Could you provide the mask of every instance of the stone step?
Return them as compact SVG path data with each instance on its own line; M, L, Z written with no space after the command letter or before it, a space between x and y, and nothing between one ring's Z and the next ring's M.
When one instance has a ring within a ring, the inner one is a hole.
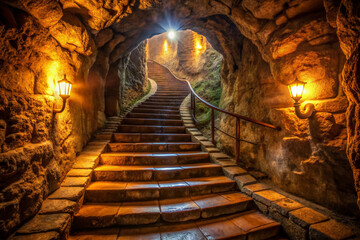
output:
M159 119L170 119L181 120L181 118L180 114L165 114L147 113L130 113L125 117L130 118L142 118Z
M178 114L181 112L178 110L168 109L153 107L152 108L138 107L139 108L134 108L132 111L132 113L155 113L174 114Z
M143 165L134 165L130 166L124 165L120 166L116 165L102 165L95 168L93 175L93 180L100 181L151 181L174 180L180 179L201 177L218 176L223 175L223 172L221 166L216 164L210 163L195 163L197 164L171 165L159 165L155 166Z
M189 134L176 134L154 133L114 133L113 135L112 133L112 138L113 142L124 143L129 143L148 142L190 142L191 140L191 135Z
M169 86L161 85L163 86L159 85L161 86L158 85L158 91L181 91L183 90L182 87Z
M139 228L138 226L118 228L97 229L78 232L69 237L69 240L114 239L122 240L133 239L171 239L178 240L187 239L191 240L226 239L234 239L243 240L247 239L251 240L274 239L287 239L285 238L276 238L280 230L280 225L272 220L267 218L259 212L251 211L247 211L240 214L234 214L227 216L222 216L209 219L203 219L187 223L178 223L166 224L164 223L159 226L143 226Z
M171 152L167 153L155 152L122 152L118 153L105 153L101 154L100 163L106 165L171 165L180 164L203 163L209 161L209 153L205 152Z
M153 95L155 97L161 97L159 96L164 97L162 96L171 97L175 97L173 96L181 97L185 97L190 93L188 92L180 92L174 91L160 92L160 91Z
M191 151L196 151L201 149L201 147L200 143L188 142L172 142L156 143L150 142L148 143L109 143L107 149L111 152L168 152Z
M195 196L216 193L226 192L234 190L236 185L234 181L224 176L217 176L213 177L208 177L192 178L179 180L136 182L125 182L103 181L93 181L86 190L85 198L87 202L113 202L136 201L154 200L159 199L173 198Z
M118 132L123 133L185 133L185 127L183 126L160 126L142 125L122 125L118 127Z
M124 118L122 122L122 124L133 125L149 125L168 126L183 126L183 124L182 120L161 119L157 119L139 118Z
M175 110L179 110L179 107L177 106L156 106L157 109ZM146 109L154 109L154 106L152 105L147 105L145 101L144 103L140 105L136 108L133 109L135 109L139 108Z
M177 100L184 99L184 96L159 96L153 95L149 97L148 100L155 100L164 99L166 100L175 99Z
M149 105L153 105L155 109L156 106L180 106L182 102L183 101L174 102L176 101L162 101L164 102L156 101L146 101L146 104Z
M184 101L180 99L167 99L163 100L157 99L149 99L145 102L143 102L147 104L152 103L156 103L154 104L159 103L161 105L167 104L170 103L177 103L175 104L179 105Z
M192 197L178 198L158 200L135 202L109 203L96 203L84 205L74 217L73 228L77 229L90 228L98 228L116 226L137 225L150 224L160 222L185 222L191 220L197 220L203 218L210 218L228 214L232 214L241 212L247 210L252 200L248 197L240 193L231 193L212 194Z

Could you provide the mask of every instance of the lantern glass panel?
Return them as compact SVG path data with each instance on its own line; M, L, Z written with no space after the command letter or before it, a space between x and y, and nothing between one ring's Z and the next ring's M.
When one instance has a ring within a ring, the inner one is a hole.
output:
M302 97L305 86L305 83L300 81L295 81L295 82L289 85L289 89L291 97L296 101L300 100Z

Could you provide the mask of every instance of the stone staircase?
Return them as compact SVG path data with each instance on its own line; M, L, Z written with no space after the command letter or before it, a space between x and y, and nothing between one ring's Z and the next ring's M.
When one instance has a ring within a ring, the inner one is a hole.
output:
M203 239L261 239L276 238L280 229L280 224L266 217L256 210L251 198L239 192L234 181L224 176L221 166L210 162L209 153L202 151L199 143L192 142L191 135L186 133L179 111L180 105L189 92L185 83L169 78L168 73L158 66L149 63L149 77L155 80L158 85L158 91L146 101L131 111L123 120L116 133L112 134L112 142L108 144L106 153L102 153L99 164L94 170L92 181L86 190L84 204L80 210L74 217L70 239Z

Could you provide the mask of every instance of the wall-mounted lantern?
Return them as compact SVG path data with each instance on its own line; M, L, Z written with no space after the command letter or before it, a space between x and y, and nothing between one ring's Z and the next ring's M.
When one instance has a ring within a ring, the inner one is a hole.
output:
M301 112L300 107L301 103L299 103L299 102L302 97L305 88L305 84L307 84L297 79L289 85L289 89L291 97L294 99L295 103L294 102L295 112L296 114L299 118L304 119L311 117L314 111L314 105L311 103L307 103L305 106L305 111L303 112Z
M64 79L58 81L58 85L59 89L58 88L59 94L63 101L62 108L60 109L54 109L53 113L60 113L64 111L66 105L66 101L70 96L72 85L72 83L66 79L66 75L64 75Z

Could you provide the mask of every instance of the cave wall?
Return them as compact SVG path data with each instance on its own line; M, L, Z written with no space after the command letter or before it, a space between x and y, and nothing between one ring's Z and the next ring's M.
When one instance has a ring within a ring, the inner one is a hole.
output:
M122 57L110 66L108 74L107 73L105 92L105 112L106 116L117 116L133 103L137 99L144 95L144 93L149 89L149 84L147 74L147 63L146 65L147 58L146 41L143 41L139 46L126 55Z
M91 65L95 60L93 56L86 56L62 48L58 42L49 35L49 31L41 26L29 15L21 11L7 8L8 21L13 20L10 24L0 24L0 31L0 77L0 120L1 126L0 149L0 236L6 234L19 224L35 214L39 209L44 199L57 188L71 166L76 155L86 143L96 128L97 122L93 118L94 110L92 106L93 94L91 87L87 85L88 72ZM54 91L57 81L63 79L64 73L74 84L72 95L63 113L53 114L53 106L60 109L62 102ZM2 5L3 10L6 6Z

